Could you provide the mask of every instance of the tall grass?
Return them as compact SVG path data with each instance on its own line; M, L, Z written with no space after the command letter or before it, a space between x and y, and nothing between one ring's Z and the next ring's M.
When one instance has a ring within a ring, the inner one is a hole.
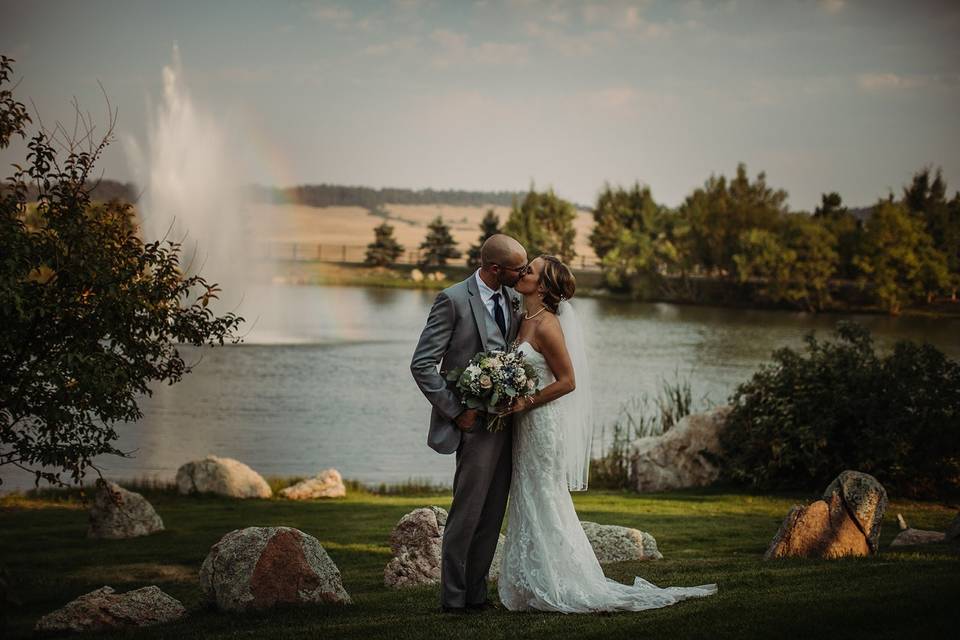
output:
M630 461L631 443L638 438L662 435L693 411L694 406L692 386L688 378L682 378L675 369L672 379L662 378L659 392L655 397L643 392L622 403L618 416L611 427L612 437L610 444L606 446L606 425L602 425L599 437L599 453L592 456L590 471L590 485L597 488L620 489L630 488ZM708 404L707 398L702 398L702 404Z

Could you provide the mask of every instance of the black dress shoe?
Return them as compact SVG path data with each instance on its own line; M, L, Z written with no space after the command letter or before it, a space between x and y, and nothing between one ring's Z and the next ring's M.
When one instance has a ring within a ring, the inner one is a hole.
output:
M444 605L441 605L439 609L441 613L458 615L457 614L461 615L469 613L468 609L464 607L456 607Z
M484 612L490 610L498 609L499 607L490 601L489 600L482 603L476 604L468 604L466 607L469 611L474 612Z

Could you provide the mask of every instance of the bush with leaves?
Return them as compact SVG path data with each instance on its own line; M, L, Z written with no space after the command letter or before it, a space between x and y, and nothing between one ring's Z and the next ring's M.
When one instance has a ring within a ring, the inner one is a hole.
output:
M209 305L220 290L197 275L187 277L179 262L180 244L169 241L145 243L137 236L130 205L116 201L92 205L90 176L99 157L112 138L115 113L110 114L109 128L99 142L94 138L94 124L76 110L84 135L78 140L66 136L59 125L52 134L41 130L30 138L26 168L18 167L0 192L0 463L34 472L37 485L43 479L53 484L64 484L62 474L68 471L73 482L80 482L89 467L99 471L92 460L102 454L128 455L115 447L117 424L141 418L138 397L151 394L150 382L177 383L189 370L177 345L222 345L225 339L238 340L235 331L243 319L230 313L217 317ZM22 112L6 103L0 111L0 147L6 147L12 134L27 138ZM39 200L27 224L27 187L33 187ZM4 83L12 61L3 58Z
M721 438L724 451L723 471L729 479L765 489L812 489L824 486L845 468L872 474L894 494L918 497L955 496L960 490L960 365L931 345L899 341L888 355L876 354L870 332L854 322L839 322L836 331L837 341L819 342L812 333L805 337L806 354L785 347L773 353L774 364L764 366L746 383L739 385L731 399L733 409Z

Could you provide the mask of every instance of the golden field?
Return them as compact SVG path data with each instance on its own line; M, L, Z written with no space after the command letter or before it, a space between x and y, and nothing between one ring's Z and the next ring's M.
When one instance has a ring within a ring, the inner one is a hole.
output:
M385 220L361 207L319 207L279 204L257 204L249 206L248 222L252 235L265 243L295 243L314 246L347 247L350 259L355 259L374 238L374 229ZM428 223L439 215L448 224L460 250L464 252L478 240L481 222L487 210L492 208L504 225L511 209L503 206L396 205L385 205L396 239L409 252L417 249L426 236ZM588 239L593 223L592 214L579 210L575 225L577 234L575 244L578 264L584 257L589 264L595 260L595 255L589 245Z

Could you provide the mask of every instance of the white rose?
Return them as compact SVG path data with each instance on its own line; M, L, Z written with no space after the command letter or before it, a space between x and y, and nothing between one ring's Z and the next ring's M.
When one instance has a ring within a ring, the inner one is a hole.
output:
M479 381L481 388L485 389L489 389L492 385L491 377L485 374L480 377Z
M481 373L481 368L474 364L471 364L471 365L467 367L467 372L471 374L472 375L477 375Z

